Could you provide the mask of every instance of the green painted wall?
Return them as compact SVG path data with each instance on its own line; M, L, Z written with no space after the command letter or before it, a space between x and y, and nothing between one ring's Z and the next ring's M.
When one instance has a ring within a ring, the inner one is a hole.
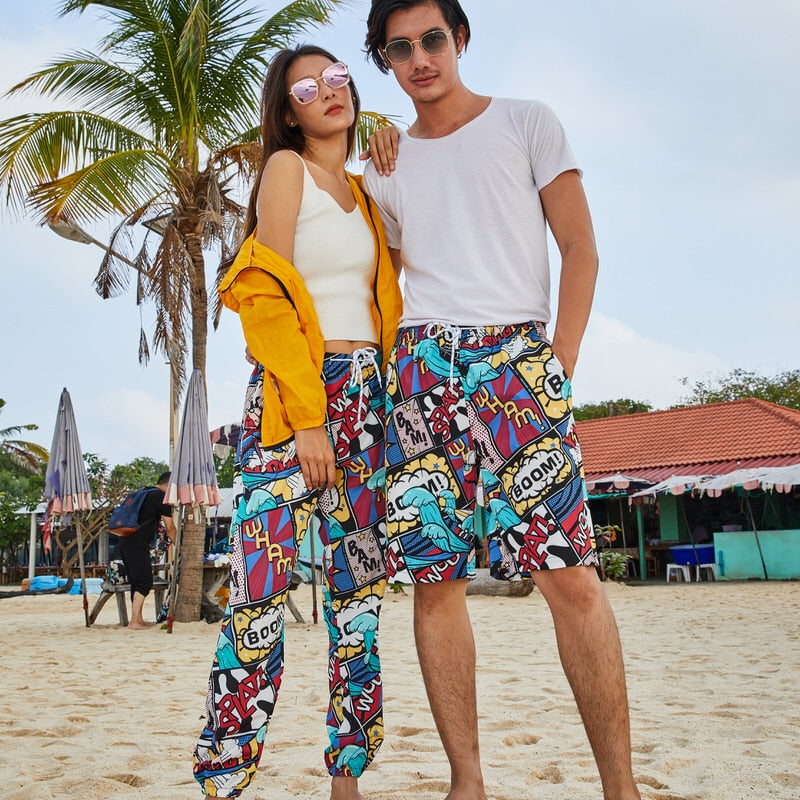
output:
M682 498L667 494L658 497L660 536L662 543L666 542L679 541L688 537L681 507Z
M759 532L757 540L753 531L728 532L714 532L714 540L716 559L718 566L718 579L723 580L750 579L764 579L764 565L769 579L800 579L800 530L772 530ZM764 562L762 567L762 554Z

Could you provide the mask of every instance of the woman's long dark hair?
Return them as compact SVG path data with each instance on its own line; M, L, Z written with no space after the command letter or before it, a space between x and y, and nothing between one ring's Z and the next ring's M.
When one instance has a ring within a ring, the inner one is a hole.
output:
M257 220L256 210L260 182L268 159L277 151L287 149L301 154L305 146L305 137L300 125L289 126L288 119L291 108L289 98L288 71L297 59L305 56L318 55L329 59L334 64L338 59L325 49L314 45L302 45L279 51L272 60L267 71L262 89L260 120L260 138L263 149L261 161L256 173L246 215L242 242L255 231ZM353 153L360 107L360 98L352 78L349 85L355 112L354 120L347 132L347 153L348 159ZM235 258L236 252L221 263L221 271L226 271Z

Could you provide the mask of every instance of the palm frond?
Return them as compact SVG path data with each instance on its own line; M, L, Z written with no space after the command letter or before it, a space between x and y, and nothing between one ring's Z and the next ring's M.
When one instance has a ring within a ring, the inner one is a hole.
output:
M153 146L147 139L127 127L107 118L85 112L56 111L16 116L0 123L0 187L5 190L7 203L18 208L24 207L31 193L40 186L57 180L59 176L111 153L141 150L153 158Z
M7 92L9 96L36 89L41 95L56 98L70 98L82 110L90 110L100 115L109 114L116 120L123 120L128 127L142 126L152 128L155 120L166 126L174 115L174 111L164 96L163 85L144 80L137 73L88 51L77 51L60 57L15 85Z
M264 44L272 48L285 48L297 39L300 34L304 34L321 26L331 22L333 12L338 9L345 8L351 4L346 0L295 0L276 12L260 29Z
M43 464L47 462L49 455L48 450L40 445L30 442L18 440L5 440L0 443L0 450L10 457L13 463L27 471L36 473L41 471Z
M140 332L138 356L139 360L142 365L146 365L149 361L150 355L149 347L146 334L143 327L140 327Z
M169 185L169 166L160 155L148 150L131 150L123 152L117 152L96 160L82 169L36 187L30 193L29 204L45 219L61 219L66 221L99 219L111 213L126 215L148 201L155 194L160 195Z
M22 425L17 425L8 427L4 429L0 429L0 439L7 439L8 437L17 435L26 430L38 430L38 425L34 424L24 424Z

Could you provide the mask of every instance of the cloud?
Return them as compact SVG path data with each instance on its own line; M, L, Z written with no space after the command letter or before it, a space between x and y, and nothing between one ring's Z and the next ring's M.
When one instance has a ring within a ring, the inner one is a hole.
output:
M679 379L688 377L690 383L710 372L719 373L731 369L714 354L700 349L688 351L673 345L644 336L617 319L595 312L592 316L583 343L575 380L575 401L577 405L626 397L650 403L655 408L664 408L676 402L686 391Z
M91 423L91 430L100 455L106 457L113 453L112 464L124 463L144 455L167 461L169 434L169 404L165 392L162 398L147 391L125 388L104 391L96 398L95 405L96 416Z

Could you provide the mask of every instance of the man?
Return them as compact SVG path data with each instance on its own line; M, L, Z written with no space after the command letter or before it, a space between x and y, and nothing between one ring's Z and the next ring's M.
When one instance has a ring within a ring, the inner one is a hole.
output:
M131 590L131 617L127 628L134 630L142 630L151 626L143 619L143 608L145 600L153 585L153 577L150 547L158 532L159 520L163 519L170 542L175 542L175 528L172 518L172 506L164 504L164 497L169 484L170 472L165 472L159 476L156 486L148 492L139 511L137 532L118 540L118 549L126 568Z
M544 104L477 96L461 83L457 62L470 39L469 23L457 0L373 0L368 20L367 53L384 73L390 70L414 104L417 118L400 140L396 171L382 178L372 163L365 170L366 186L381 210L395 266L405 270L404 316L388 368L387 517L390 574L405 570L415 584L415 640L431 709L452 771L448 800L486 800L479 758L475 688L475 647L465 599L467 579L474 570L474 512L476 501L483 506L492 574L505 578L533 577L552 612L561 659L582 716L598 767L606 800L639 799L631 769L629 720L621 650L614 617L595 569L597 562L571 410L570 383L592 302L597 269L594 235L579 172L558 120ZM543 328L550 318L546 229L549 224L561 254L559 309L551 346Z

